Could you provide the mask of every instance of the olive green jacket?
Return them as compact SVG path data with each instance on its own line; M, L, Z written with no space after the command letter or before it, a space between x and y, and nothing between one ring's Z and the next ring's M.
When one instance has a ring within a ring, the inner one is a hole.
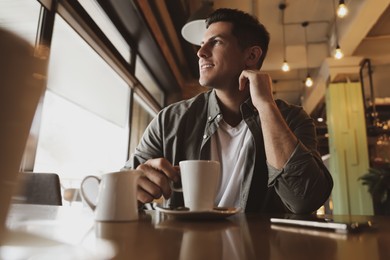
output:
M299 140L294 152L281 170L276 169L266 162L262 132L258 113L249 99L240 106L242 116L251 132L253 137L253 141L249 148L247 161L245 165L245 174L241 183L240 202L240 207L248 212L280 213L284 212L303 213L311 213L320 207L328 198L333 186L332 177L323 163L316 149L317 145L315 127L313 121L301 107L288 104L280 100L276 100L277 105L291 130ZM217 130L222 119L222 114L214 91L212 90L188 100L181 101L164 108L152 121L146 130L135 152L126 164L125 168L134 168L149 159L164 157L174 165L178 165L181 160L194 159L210 159L210 138ZM171 206L183 206L182 194L174 192L171 198Z

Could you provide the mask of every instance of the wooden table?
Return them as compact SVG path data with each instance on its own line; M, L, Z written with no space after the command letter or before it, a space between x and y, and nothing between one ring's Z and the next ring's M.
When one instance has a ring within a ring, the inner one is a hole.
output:
M214 259L359 259L390 259L390 217L358 217L373 221L376 227L372 230L354 234L341 234L333 232L310 229L302 229L273 225L269 223L270 216L264 215L239 213L226 219L211 221L179 221L154 211L148 211L140 215L139 221L119 223L99 222L94 222L92 212L86 208L74 208L62 206L13 205L9 214L7 226L10 230L5 242L0 248L0 259L125 259Z

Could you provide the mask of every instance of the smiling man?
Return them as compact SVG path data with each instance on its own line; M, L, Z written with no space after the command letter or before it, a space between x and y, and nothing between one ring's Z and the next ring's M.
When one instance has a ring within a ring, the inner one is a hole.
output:
M140 203L148 203L162 196L170 201L172 207L183 206L182 193L172 192L169 182L178 182L180 175L177 165L182 160L194 159L219 160L222 167L222 180L216 200L216 205L223 207L240 207L247 212L288 213L312 213L328 199L333 186L333 182L316 149L315 127L312 120L302 108L273 98L270 76L260 70L268 49L269 34L263 25L254 17L239 10L227 9L217 9L206 21L206 29L201 46L198 52L200 76L199 81L201 85L209 87L210 90L191 99L179 102L164 108L150 124L132 157L126 164L125 168L137 168L144 172L138 184L137 198Z

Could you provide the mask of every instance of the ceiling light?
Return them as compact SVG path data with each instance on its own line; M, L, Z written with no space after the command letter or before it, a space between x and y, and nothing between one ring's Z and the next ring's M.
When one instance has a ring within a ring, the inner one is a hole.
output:
M337 12L335 8L334 1L332 0L333 9L335 13L334 14L334 32L336 40L336 47L334 51L334 58L337 59L342 59L344 55L340 47L339 42L338 33L337 20L337 16L336 14ZM342 0L340 2L340 4L344 4L344 1Z
M306 54L306 58L307 76L305 81L305 85L308 87L312 87L314 82L313 81L309 73L308 56L308 52L307 35L307 27L309 24L310 23L306 21L301 23L302 27L304 27L305 43Z
M311 74L307 74L307 76L305 82L306 87L312 87L314 82L313 81L310 75Z
M284 60L282 67L282 71L286 72L290 71L290 67L286 60Z
M344 55L339 45L338 43L334 53L334 58L339 59L343 58Z
M213 2L211 1L203 1L202 4L201 8L196 11L191 15L187 21L187 22L182 28L181 33L184 39L189 42L195 45L200 45L203 35L206 30L206 28L205 19L214 11L213 6Z
M340 0L339 3L337 10L337 13L338 17L342 18L345 17L348 13L348 9L346 5L345 6L345 2L344 0Z
M286 52L285 35L285 30L284 25L285 27L284 20L284 11L286 7L287 7L285 3L281 3L280 5L279 3L279 9L281 10L282 14L282 26L283 38L282 36L283 42L283 59L284 57L282 68L281 66L282 71L286 72L290 70L290 67L287 61L286 56Z

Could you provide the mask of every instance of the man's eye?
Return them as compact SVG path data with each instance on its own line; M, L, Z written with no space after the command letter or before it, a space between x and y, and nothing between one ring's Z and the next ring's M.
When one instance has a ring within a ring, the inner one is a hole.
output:
M213 45L220 44L222 42L219 40L214 40L213 43Z

